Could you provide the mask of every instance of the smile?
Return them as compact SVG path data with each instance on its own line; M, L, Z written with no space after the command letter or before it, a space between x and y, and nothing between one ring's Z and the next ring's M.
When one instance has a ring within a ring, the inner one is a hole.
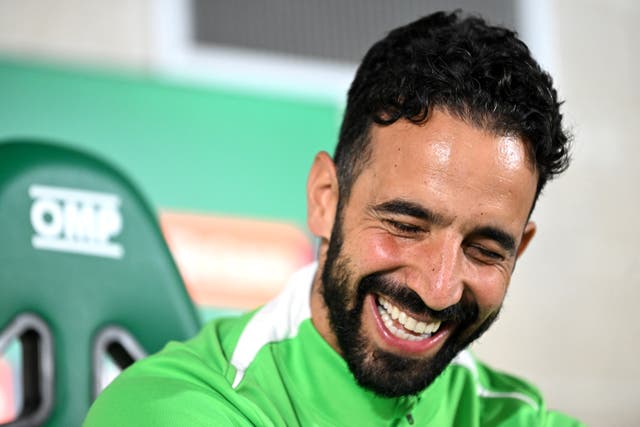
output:
M427 322L418 320L401 310L396 306L392 304L382 296L377 296L377 307L380 317L386 328L391 334L400 339L412 341L421 341L429 338L440 329L441 321Z

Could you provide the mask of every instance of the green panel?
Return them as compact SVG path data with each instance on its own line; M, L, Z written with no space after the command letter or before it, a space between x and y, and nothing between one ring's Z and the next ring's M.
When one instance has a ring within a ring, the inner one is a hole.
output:
M332 151L336 141L341 112L339 107L329 102L244 93L221 88L173 83L156 77L129 76L41 65L0 58L0 138L20 136L60 140L95 152L119 165L144 189L156 207L289 220L303 226L305 215L304 190L308 169L316 152L320 150Z

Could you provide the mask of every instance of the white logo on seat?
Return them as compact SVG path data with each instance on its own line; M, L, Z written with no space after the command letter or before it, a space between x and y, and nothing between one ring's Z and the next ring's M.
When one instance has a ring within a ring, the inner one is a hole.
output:
M113 258L121 258L124 254L124 248L118 243L110 241L121 232L123 224L120 208L121 201L119 197L112 194L67 188L38 185L31 185L28 192L33 201L30 213L30 219L35 233L31 240L34 248L47 250L76 253Z

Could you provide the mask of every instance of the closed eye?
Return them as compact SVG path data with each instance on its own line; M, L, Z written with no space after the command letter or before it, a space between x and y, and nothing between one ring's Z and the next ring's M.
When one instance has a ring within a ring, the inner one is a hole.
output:
M389 219L382 220L397 232L404 234L415 234L425 231L421 227L411 224L403 222Z
M491 264L499 263L505 260L505 256L502 254L489 249L483 246L475 244L467 245L466 253L474 259L482 263Z

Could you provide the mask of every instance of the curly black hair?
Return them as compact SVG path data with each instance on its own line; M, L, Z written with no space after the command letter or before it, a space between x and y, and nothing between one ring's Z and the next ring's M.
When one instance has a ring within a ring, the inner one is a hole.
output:
M372 124L389 125L403 118L418 124L424 122L433 108L440 108L474 125L501 135L517 136L527 143L530 157L539 175L536 194L536 199L547 181L565 170L569 163L570 137L563 129L559 102L551 78L532 57L526 45L509 29L489 25L481 18L473 16L464 18L459 10L451 13L438 12L396 29L371 47L361 63L348 93L347 105L334 157L337 166L341 202L348 200L352 185L370 158L369 133Z

